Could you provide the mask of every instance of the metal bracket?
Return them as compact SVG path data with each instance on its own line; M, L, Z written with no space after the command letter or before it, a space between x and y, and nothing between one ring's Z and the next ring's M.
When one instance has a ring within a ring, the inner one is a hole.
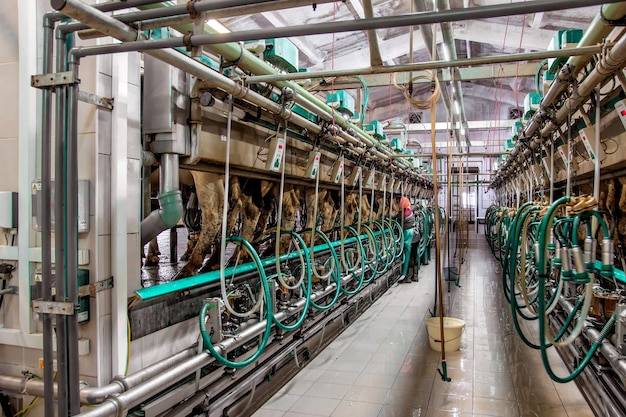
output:
M45 89L57 86L73 84L80 82L75 77L75 73L72 71L65 71L67 72L52 73L35 75L31 76L31 85L32 87Z
M100 108L105 110L109 110L109 111L113 110L113 104L114 98L102 97L95 94L82 91L78 91L78 100L91 104L95 105Z
M109 277L109 278L87 285L82 286L78 288L78 297L84 297L89 296L95 298L97 293L108 289L112 289L114 286L114 281L113 277Z
M73 303L67 302L60 302L46 301L36 300L32 302L32 307L34 312L41 314L73 315L75 314L75 311L78 306L74 305Z

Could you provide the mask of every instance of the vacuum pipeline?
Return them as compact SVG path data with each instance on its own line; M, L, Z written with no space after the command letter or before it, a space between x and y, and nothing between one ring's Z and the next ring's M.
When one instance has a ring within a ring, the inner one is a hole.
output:
M136 373L127 377L119 376L114 377L112 382L106 385L99 387L82 386L80 392L80 399L82 404L97 404L103 402L107 397L121 393L130 389L150 379L164 371L183 362L196 355L197 347L194 346L171 356L152 365L147 367ZM44 381L36 379L28 379L24 377L8 376L0 375L0 389L12 392L35 396L43 397L46 386L44 386ZM57 383L49 385L56 397L57 391Z
M612 368L623 382L626 382L626 359L620 354L612 343L608 339L604 339L600 345L599 350L602 354L609 362ZM583 330L583 334L586 336L590 343L594 343L600 339L600 332L590 324L587 324ZM561 297L558 302L563 308L566 315L570 315L573 310L573 305L569 302Z
M239 4L235 6L224 8L215 8L210 11L210 17L213 19L219 19L244 15L252 15L269 11L308 6L312 4L311 0L274 0L268 2L254 3L246 5ZM140 13L130 13L122 15L117 15L114 17L127 23L134 23L141 22L141 28L144 30L150 30L164 27L188 24L193 21L187 12L179 15L166 17L155 19L147 19ZM103 35L95 29L89 29L81 30L78 34L81 39L90 39L102 37ZM321 0L314 2L317 4L329 3L333 0ZM205 2L195 2L196 7Z

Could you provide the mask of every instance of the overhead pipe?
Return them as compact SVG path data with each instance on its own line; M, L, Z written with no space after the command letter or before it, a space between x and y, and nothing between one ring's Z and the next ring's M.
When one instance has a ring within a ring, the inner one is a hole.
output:
M504 152L472 152L468 153L462 152L460 153L452 153L453 158L454 157L498 157L504 154ZM407 158L418 157L427 158L433 155L430 153L421 153L423 154L397 155L392 156L395 158ZM447 158L447 155L441 157L443 158Z
M266 30L244 31L235 33L221 34L198 35L192 36L200 44L278 37L299 36L332 32L341 32L363 30L388 27L407 26L418 24L425 24L503 16L581 7L604 3L611 3L615 1L579 0L535 0L535 1L505 5L475 7L467 9L451 10L447 12L430 13L369 19L361 19L357 21L338 22L296 26ZM275 69L260 60L237 44L229 43L215 44L209 48L231 62L237 62L240 67L258 74L276 74ZM299 94L296 104L300 104L304 100L308 100L327 111L334 112L327 105L300 86L296 84L292 86ZM356 131L359 138L369 138L367 134L358 127L352 126ZM345 129L349 128L348 123L340 118L339 125ZM53 2L63 7L65 0L53 0ZM184 34L191 30L175 28ZM205 32L211 33L206 27ZM276 84L281 87L281 83Z
M198 77L231 94L235 97L245 99L268 110L286 120L290 120L314 133L321 132L321 128L315 124L277 103L251 91L246 87L208 68L194 60L185 57L175 51L169 50L156 50L152 48L170 47L171 38L151 41L134 42L138 37L137 31L121 22L92 8L78 0L53 0L53 5L61 6L60 11L87 24L97 30L115 38L127 42L122 44L115 44L93 47L76 48L76 55L85 56L106 53L115 53L133 51L142 51ZM355 144L359 144L349 133L353 131L357 138L364 142L366 146L373 146L377 145L367 133L348 123L338 112L335 121L339 126L345 129L347 134L339 132L339 136L331 135L331 139L341 142L346 140ZM311 105L306 101L316 101L317 106L328 112L335 111L295 83L289 83L284 85L304 92L296 95L295 101L304 105ZM235 44L238 56L249 56L263 67L274 69L247 51L240 44ZM379 147L373 154L386 159L390 157L391 151L384 147ZM303 93L310 96L311 100L302 97ZM231 47L234 45L225 45Z
M432 51L431 47L433 44L433 35L430 27L426 25L421 25L420 30L428 53L432 60L437 60L437 52ZM446 108L450 111L454 107L450 99L449 87L447 83L440 83L439 85ZM424 0L413 0L415 6L418 12L423 13L427 13L426 6ZM461 144L459 136L459 132L455 129L454 133L459 151L461 151ZM441 57L439 57L440 61Z
M370 55L370 64L372 67L379 66L383 66L383 61L381 55L379 44L378 44L376 31L373 29L369 29L367 33ZM365 18L373 18L374 14L372 0L363 0L363 7Z
M529 145L531 149L538 149L543 143L544 134L543 130L535 138L547 115L545 109L553 105L560 97L567 88L570 82L592 59L592 55L576 55L570 57L559 73L541 102L540 107L520 137L530 140ZM599 43L611 33L613 26L607 21L618 21L626 17L626 2L619 2L615 4L606 4L602 6L601 11L594 19L578 44L576 49L584 48ZM504 163L502 171L512 165L524 142L518 141L515 146L510 157Z
M314 71L315 72L279 74L274 75L250 76L245 77L245 81L250 84L282 81L339 77L361 75L390 74L390 73L413 72L436 69L455 68L504 63L539 60L550 58L567 57L600 53L604 50L604 46L596 45L573 49L533 52L513 54L495 55L484 57L477 57L447 61L430 61L411 64L393 65L378 67L370 67L342 70Z
M459 105L460 115L460 121L465 133L463 135L465 139L468 150L471 145L471 142L469 138L469 128L466 115L462 91L462 85L460 79L460 75L456 69L452 69L456 75L453 78L455 87L453 94ZM457 60L457 53L452 25L448 21L440 24L442 30L442 34L445 46L447 46L450 54L450 60L454 61ZM437 2L439 11L450 10L449 0L438 0Z
M480 6L463 9L392 16L344 21L326 22L322 23L240 31L221 34L196 35L202 44L213 44L272 38L279 38L360 31L372 29L392 28L434 24L449 22L473 20L497 17L520 15L531 13L562 10L585 7L607 3L618 3L620 0L533 0L527 2ZM70 0L52 0L53 3L59 4Z
M571 97L565 100L563 105L541 131L541 136L545 137L556 131L567 118L568 114L575 112L590 96L594 92L595 88L621 68L626 60L626 36L623 36L615 45L595 66L593 70L577 87L574 91ZM599 125L599 119L595 122ZM598 108L600 103L597 103Z
M273 1L243 5L221 8L215 8L210 11L210 18L218 20L224 18L246 15L251 15L271 11L292 8L330 3L335 0L320 0L314 2L310 0L273 0ZM128 14L128 18L122 17L127 15L116 15L115 18L122 20L128 23L135 23L140 22L142 30L151 30L164 27L180 25L193 22L193 20L187 12L177 15L167 17L152 19L146 19L143 15L133 12ZM96 30L90 28L80 31L77 35L82 39L92 39L102 37L102 34ZM205 1L195 2L196 8Z
M561 124L566 120L569 114L573 113L586 101L593 92L596 87L612 75L623 66L626 61L626 37L622 37L606 55L604 55L594 68L577 87L571 97L567 98L556 114L552 116L538 134L539 138L549 137L560 129ZM538 148L542 141L537 140L530 143L530 149L521 150L521 145L516 144L505 164L502 169L503 172L511 171L520 166L521 162L529 156L533 150ZM522 153L522 158L518 158L521 151ZM537 117L532 120L540 119Z
M411 15L368 19L361 19L356 21L338 22L296 26L266 30L242 31L235 33L224 34L196 35L204 45L210 42L232 42L211 45L207 48L232 62L237 62L238 66L255 74L268 75L276 75L276 70L249 52L244 50L239 44L231 43L236 41L266 38L297 36L337 32L355 31L389 27L408 26L513 15L590 6L595 4L612 3L617 1L579 0L537 0L529 2L477 7ZM289 85L298 92L297 104L302 105L304 100L308 100L324 110L333 114L334 110L305 89L295 83L277 82L276 86L283 87ZM366 138L370 137L363 130L356 126L352 126L360 138ZM349 124L336 114L340 126L345 129L349 129ZM174 27L182 33L188 33L193 27ZM209 29L205 28L205 33L210 33Z

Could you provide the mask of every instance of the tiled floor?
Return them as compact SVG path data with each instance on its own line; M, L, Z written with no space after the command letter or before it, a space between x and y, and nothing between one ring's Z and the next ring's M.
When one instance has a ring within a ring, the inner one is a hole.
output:
M424 320L430 316L434 293L434 262L422 269L419 283L398 284L391 289L337 339L261 408L253 417L304 417L308 416L359 417L481 417L486 416L509 417L584 417L593 415L574 383L563 385L553 383L544 371L539 354L522 344L512 328L509 311L498 282L500 278L498 262L493 258L482 234L470 234L470 249L462 268L461 286L445 294L446 315L463 319L467 324L459 351L447 353L448 373L453 381L447 383L442 381L437 371L440 366L440 354L430 349ZM552 352L553 367L562 375L567 372L556 352ZM537 330L526 327L527 333Z

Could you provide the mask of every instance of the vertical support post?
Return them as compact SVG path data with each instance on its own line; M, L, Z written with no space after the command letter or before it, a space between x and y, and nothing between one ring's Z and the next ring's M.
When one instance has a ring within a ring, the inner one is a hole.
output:
M42 201L41 219L42 243L42 300L51 302L51 271L52 267L51 250L51 212L42 208L51 206L51 191L52 123L51 117L52 105L52 92L46 89L42 91L41 161ZM53 367L44 365L53 363L53 342L52 315L44 314L42 318L43 335L44 383L44 417L54 417L54 385ZM45 16L43 23L43 52L42 73L51 73L53 69L52 57L54 42L54 23ZM37 31L31 29L26 19L36 15L32 9L34 5L30 2L21 2L19 6L20 20L20 38L25 44L24 50L35 51L28 47L30 36ZM27 99L36 92L28 90L20 93L20 118L30 119L28 109L32 108ZM30 226L26 225L24 229L20 223L20 233L30 233ZM24 145L32 149L29 140L20 140L20 145ZM30 123L20 119L20 130ZM29 304L29 300L20 299L20 306ZM20 235L20 246L23 240L30 242L31 238L27 239ZM30 70L22 70L19 75L29 74ZM20 180L26 179L24 172L20 172ZM29 155L28 148L24 154L20 148L20 155ZM24 281L20 275L20 282L29 282L28 275ZM20 170L26 168L28 164L20 164ZM20 194L24 193L24 187L20 186ZM20 288L20 294L26 294ZM24 265L21 258L19 263ZM25 67L30 68L27 62ZM31 207L28 203L25 207ZM28 218L32 216L21 216Z
M65 170L66 158L65 148L66 144L66 117L65 110L67 91L66 86L59 86L56 90L56 122L55 145L55 197L54 202L55 224L55 277L56 299L64 301L66 292L64 280L66 263L65 252L65 238L64 234L65 226L65 188L66 174ZM66 417L68 413L68 386L67 363L67 330L66 321L64 315L56 315L57 356L57 381L58 385L57 404L57 417ZM57 50L56 71L61 72L66 71L66 34L57 28L55 32L56 52Z
M74 304L78 304L78 212L78 158L77 147L78 137L77 130L78 108L78 84L69 84L68 89L68 98L67 145L66 144L67 154L66 215L66 253L67 265L64 279L67 291L65 300ZM68 394L69 415L75 415L80 413L80 376L78 358L78 316L74 314L66 317L67 328ZM78 76L78 60L71 62L69 68ZM73 61L74 57L69 60Z
M112 275L116 277L116 284L113 290L112 311L112 375L122 375L126 372L127 344L127 286L128 222L127 212L128 208L127 198L128 180L127 175L128 139L127 110L129 101L128 94L128 71L129 59L128 54L114 54L112 58L112 90L115 106L112 112L112 132L111 181L112 249Z

